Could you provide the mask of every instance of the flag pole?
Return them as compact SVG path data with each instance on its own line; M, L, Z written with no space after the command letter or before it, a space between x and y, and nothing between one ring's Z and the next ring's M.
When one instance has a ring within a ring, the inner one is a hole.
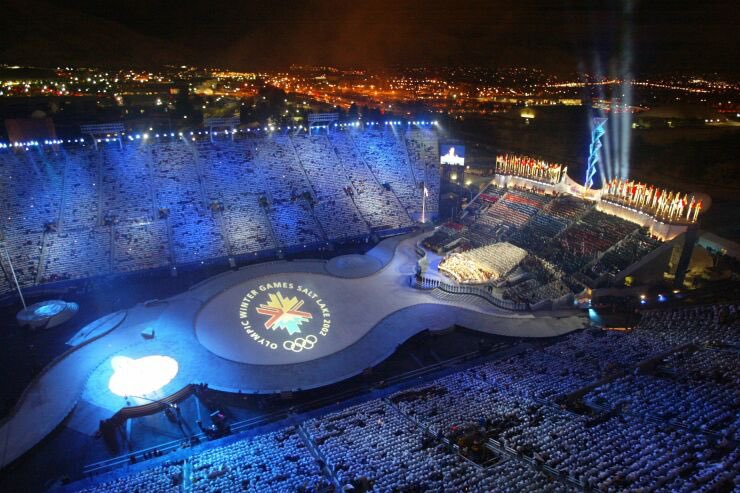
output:
M7 245L3 245L3 249L8 261L8 262L13 279L22 303L24 309L28 308L27 307L20 286L18 282L12 262L7 249Z
M422 219L421 221L423 225L426 221L425 218L425 203L427 195L427 190L426 185L427 184L423 183L422 202Z

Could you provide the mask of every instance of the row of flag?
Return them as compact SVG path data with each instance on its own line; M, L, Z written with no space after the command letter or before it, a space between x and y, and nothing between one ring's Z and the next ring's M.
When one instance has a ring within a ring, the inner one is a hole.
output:
M537 160L527 156L513 155L506 154L504 155L498 155L496 159L496 174L503 174L514 175L555 184L560 182L567 172L567 168L559 164L549 163L542 160Z
M697 200L695 196L685 193L675 192L631 180L619 179L615 178L607 184L604 197L623 204L649 213L660 219L665 219L671 221L679 221L696 222L703 205L701 200Z

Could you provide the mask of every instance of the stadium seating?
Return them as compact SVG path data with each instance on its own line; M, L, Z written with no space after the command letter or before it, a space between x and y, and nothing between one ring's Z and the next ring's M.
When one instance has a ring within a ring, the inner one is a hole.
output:
M708 492L736 490L740 477L736 444L740 421L736 414L737 356L734 348L707 348L706 343L720 340L737 347L739 305L709 305L674 310L643 312L641 322L630 332L587 329L568 335L551 344L525 347L517 354L478 365L331 412L314 414L298 426L292 425L270 432L195 452L186 460L190 467L167 463L83 490L92 493L120 491L172 491L185 482L195 491L332 491L336 487L358 491L599 491L603 492L634 491ZM574 413L566 404L579 389L586 389L583 408ZM661 356L661 361L653 373L634 371L640 363ZM699 344L688 350L684 345L687 341Z
M347 191L346 179L344 170L325 135L306 136L305 134L298 134L291 139L301 161L302 165L316 195L313 207L318 219L325 229L327 236L332 238L355 237L369 234L369 229Z
M205 200L198 171L195 151L192 146L175 141L168 141L149 147L152 163L152 169L154 192L156 206L160 209L167 209L173 214L182 214L184 209L193 205L201 207L205 206Z
M455 244L461 238L468 247L482 248L502 242L506 242L526 250L532 260L522 268L513 270L508 278L502 280L505 298L516 302L533 304L581 292L586 286L595 287L613 282L619 273L634 264L661 245L660 241L650 236L648 232L625 220L594 210L594 203L569 195L550 196L539 190L526 190L516 187L502 188L492 182L468 205L458 221L464 228L454 231L440 230L426 243L437 250L443 245Z
M203 209L191 204L182 204L177 211L168 218L171 230L174 261L179 264L184 264L214 258L225 257L227 253L225 241L221 227L212 211Z
M0 153L0 214L3 219L2 226L7 238L31 232L36 233L43 232L47 224L59 222L63 188L62 183L64 172L63 163L56 150L32 148L24 152L5 151Z
M145 222L151 220L154 214L153 185L152 181L151 145L138 145L125 146L121 149L114 145L101 147L98 156L101 172L101 213L104 222L116 223L121 222Z
M71 231L64 231L44 236L43 269L41 275L41 283L103 275L111 273L111 229L107 227L99 227L94 229L83 229Z
M232 255L242 255L278 248L266 212L260 205L260 197L265 196L268 189L258 172L255 154L256 139L237 140L214 143L206 141L197 143L198 166L203 177L208 204L223 206L223 216L225 232L228 240L229 250Z
M327 483L316 461L294 427L240 441L228 446L212 449L195 456L192 463L192 491L208 493L215 491L320 491Z
M387 184L410 214L421 213L421 191L411 168L406 150L401 136L395 132L383 130L366 130L351 133L351 138L360 156L375 175L381 184Z
M168 240L166 220L157 220L149 223L126 225L118 225L114 228L113 249L113 271L120 272L128 272L163 267L172 264L172 254L169 248L170 244Z
M7 293L11 292L16 288L11 278L9 278L4 275L0 275L0 293ZM3 271L8 268L5 264L6 260L0 257L0 266ZM0 241L0 249L4 249L4 243Z
M740 372L737 367L737 356L729 351L707 349L689 353L680 353L665 359L656 375L635 374L626 376L596 388L586 397L609 408L623 406L623 412L637 415L650 416L660 420L668 420L720 434L734 440L740 439L740 419L734 411L736 399L735 390L740 382Z
M645 229L639 229L619 242L610 249L605 252L595 263L587 268L585 274L595 280L603 276L612 279L621 271L639 260L662 244L661 240L651 237Z
M151 493L177 493L181 491L181 486L183 479L183 471L181 465L162 465L157 467L145 470L138 474L121 477L117 479L99 484L93 487L81 489L78 493L117 493L124 492Z
M738 342L737 324L740 308L736 305L706 305L678 310L668 311L657 310L645 313L640 324L642 331L649 332L651 337L662 341L668 345L675 345L689 343L701 344L710 342L737 346Z
M428 186L427 212L434 214L437 209L439 177L436 133L428 130L412 130L407 137L402 131L333 132L329 135L281 134L209 142L167 138L127 144L101 143L100 149L84 146L33 147L26 150L0 152L0 240L9 249L20 285L27 287L45 283L199 262L230 256L246 256L282 248L301 249L331 241L367 237L372 231L394 231L414 225L409 213L421 212L421 192L414 187L423 180ZM9 264L1 259L0 295L11 291Z
M92 149L81 147L71 147L60 152L64 165L64 182L62 208L59 227L63 229L91 229L99 225L101 220L99 206L100 170L96 152Z
M41 254L43 250L43 233L26 232L21 235L9 234L4 240L4 245L7 249L8 254L13 260L13 267L18 283L23 287L29 287L35 285L39 274L39 270L41 262ZM3 267L6 279L5 286L11 286L12 278L5 254L0 256L0 263Z
M405 132L405 136L409 159L417 181L423 181L427 186L428 195L426 205L427 213L435 214L438 210L439 196L440 175L438 163L439 158L438 149L439 144L436 132L432 130L424 129L416 129Z
M380 230L385 229L395 229L409 226L413 223L406 210L393 192L382 187L378 177L373 174L361 155L349 133L345 132L336 132L328 135L328 139L337 157L344 167L351 189L354 201L361 213L372 229Z
M638 228L635 225L619 218L598 211L592 210L560 237L559 241L565 250L572 251L580 258L587 259L606 251L613 245Z
M550 198L546 196L527 191L515 189L509 189L503 196L481 214L479 220L487 224L494 226L500 224L504 224L513 227L521 227L533 216L549 202Z
M306 429L337 473L340 484L351 484L361 478L376 491L521 491L525 490L560 491L570 491L567 487L513 460L504 460L487 470L482 470L464 460L441 444L424 444L425 431L397 410L395 406L381 400L376 400L307 422Z

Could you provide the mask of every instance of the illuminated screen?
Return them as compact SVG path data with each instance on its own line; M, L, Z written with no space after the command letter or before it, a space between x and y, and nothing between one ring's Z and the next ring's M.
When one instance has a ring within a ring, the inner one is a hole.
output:
M440 160L441 164L460 166L464 166L465 156L465 145L449 144L440 144Z

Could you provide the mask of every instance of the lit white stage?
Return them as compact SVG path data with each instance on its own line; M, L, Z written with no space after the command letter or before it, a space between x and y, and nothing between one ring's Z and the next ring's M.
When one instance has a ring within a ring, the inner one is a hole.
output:
M387 239L368 253L365 261L357 256L340 257L331 261L284 261L264 263L221 274L167 300L141 304L83 328L73 340L76 345L49 366L27 390L12 416L0 426L0 441L3 445L0 465L6 465L41 440L69 415L66 425L84 433L94 433L101 419L106 419L127 405L136 405L165 397L192 383L208 383L211 388L242 393L272 393L320 387L352 377L388 358L402 342L423 330L442 330L456 324L488 333L520 337L552 337L583 327L587 320L581 313L511 313L482 303L470 304L464 300L446 301L410 287L407 279L414 271L416 258L415 247L421 236Z

